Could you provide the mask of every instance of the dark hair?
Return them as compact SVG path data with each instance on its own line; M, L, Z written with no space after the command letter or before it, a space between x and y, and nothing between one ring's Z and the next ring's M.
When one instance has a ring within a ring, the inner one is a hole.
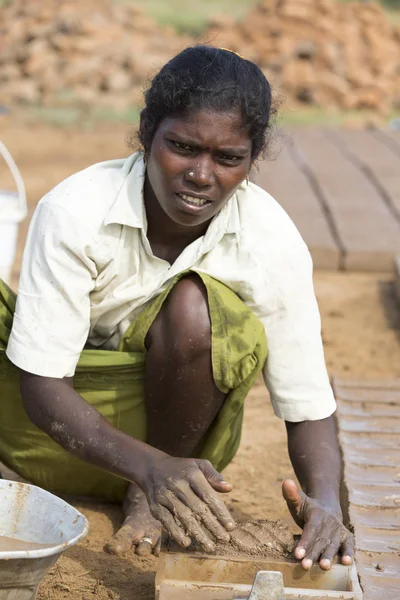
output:
M148 152L160 122L166 117L181 114L186 114L200 110L227 111L240 109L244 125L252 142L252 159L265 155L268 147L271 117L276 112L272 104L272 97L270 84L259 67L251 61L247 60L228 50L202 45L198 45L184 50L165 64L154 78L145 94L145 107L142 112L142 124L139 134L140 143Z

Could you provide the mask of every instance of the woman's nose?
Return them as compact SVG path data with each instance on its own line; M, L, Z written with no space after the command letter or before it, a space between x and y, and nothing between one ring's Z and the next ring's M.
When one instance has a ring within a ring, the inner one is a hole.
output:
M188 182L193 183L200 187L203 187L212 185L214 176L213 169L213 163L212 159L205 158L202 160L197 160L190 169L188 169L185 175L185 178Z

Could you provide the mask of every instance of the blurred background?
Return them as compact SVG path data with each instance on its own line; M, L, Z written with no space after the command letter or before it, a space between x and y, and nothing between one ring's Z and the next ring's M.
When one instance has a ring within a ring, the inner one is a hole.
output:
M68 175L95 162L126 155L130 152L125 141L136 129L144 91L152 77L167 60L191 43L207 43L232 49L258 64L269 79L280 107L278 123L283 128L317 126L398 129L400 121L400 0L385 0L381 2L332 0L187 0L0 0L0 140L6 144L21 173L27 189L28 215L20 228L17 254L11 281L16 288L29 218L39 198ZM1 162L0 171L0 189L16 187L10 170ZM296 215L284 204L296 223Z
M373 123L395 118L400 112L400 0L385 0L381 2L333 0L205 0L200 1L178 0L0 0L0 65L1 103L13 108L25 106L34 117L50 123L69 125L80 122L87 127L95 120L135 122L142 100L142 92L148 80L164 62L187 45L200 42L231 48L260 65L282 101L282 121L287 122L324 121L337 122L366 120L369 112Z

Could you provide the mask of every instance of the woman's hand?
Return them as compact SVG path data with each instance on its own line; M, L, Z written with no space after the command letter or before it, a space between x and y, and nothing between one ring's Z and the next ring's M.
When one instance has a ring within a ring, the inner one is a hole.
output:
M322 570L329 570L336 554L340 551L342 564L351 565L354 553L354 539L352 534L343 526L341 514L323 506L319 501L308 496L298 488L292 480L285 480L282 486L283 497L286 501L291 514L297 525L303 529L303 533L294 552L294 556L301 561L302 567L307 570L311 569L313 563L318 561Z
M187 547L195 540L205 551L212 552L215 548L215 540L229 541L230 537L229 533L235 526L234 521L225 505L215 492L230 493L232 486L213 467L209 461L198 459L175 458L164 454L151 461L142 488L146 494L152 515L161 522L170 535L182 546Z

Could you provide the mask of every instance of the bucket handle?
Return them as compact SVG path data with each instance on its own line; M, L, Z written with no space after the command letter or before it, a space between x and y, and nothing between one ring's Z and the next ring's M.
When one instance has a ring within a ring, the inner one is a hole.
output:
M7 165L10 170L16 184L18 193L19 205L19 217L21 220L25 218L27 214L26 191L24 183L20 172L15 162L7 148L4 143L0 139L0 153L3 157Z

